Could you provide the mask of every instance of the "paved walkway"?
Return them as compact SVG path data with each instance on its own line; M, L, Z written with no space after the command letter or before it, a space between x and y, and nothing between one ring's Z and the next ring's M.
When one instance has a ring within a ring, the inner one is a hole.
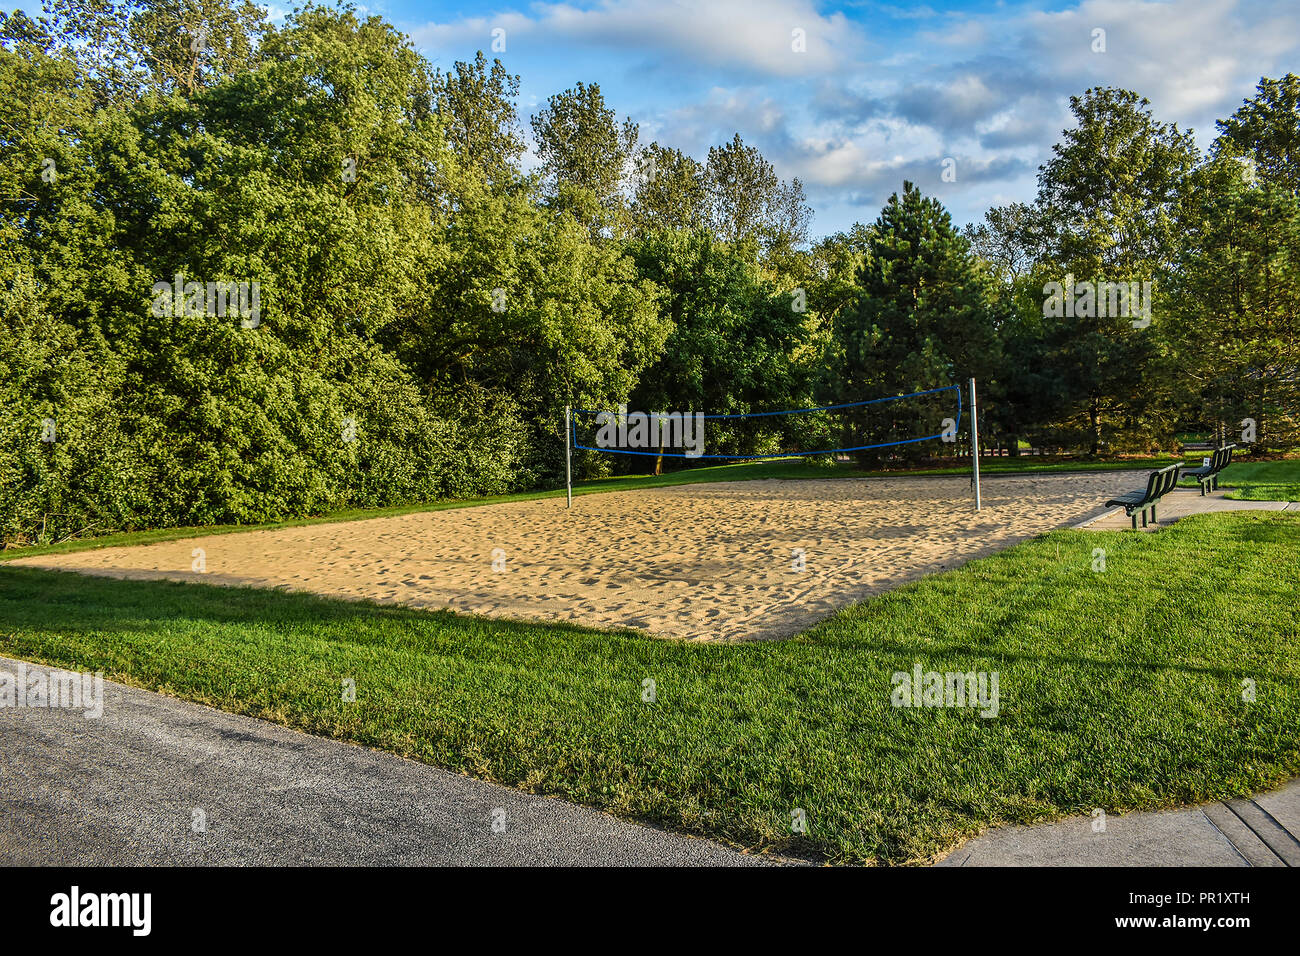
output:
M495 865L740 866L775 862L704 841L626 822L595 811L479 781L372 750L303 734L263 722L105 681L103 717L88 720L81 711L0 708L0 865ZM0 657L0 671L16 672L20 663ZM198 820L206 820L206 832L194 832Z
M942 866L1273 866L1300 866L1300 780L1295 780L1279 790L1251 798L1215 803L1191 809L1106 816L1103 830L1092 828L1103 820L1079 815L1053 824L995 829L961 846L937 865Z
M1300 502L1231 500L1226 497L1226 490L1221 489L1201 497L1198 489L1177 488L1158 502L1156 507L1159 523L1142 528L1140 515L1137 530L1154 531L1188 515L1217 512L1252 510L1279 511L1283 510L1300 511ZM1075 526L1091 530L1131 530L1131 520L1121 507ZM1144 476L1133 484L1134 490L1145 480Z
M480 865L743 866L784 862L626 821L555 799L531 795L374 751L105 681L103 717L87 720L80 711L0 708L0 865ZM1091 817L1075 817L1052 824L995 829L953 851L939 866L1151 866L1300 866L1300 789L1300 779L1273 793L1191 809L1110 816L1098 832ZM0 671L17 672L19 662L0 657ZM28 663L29 672L48 673L48 669Z

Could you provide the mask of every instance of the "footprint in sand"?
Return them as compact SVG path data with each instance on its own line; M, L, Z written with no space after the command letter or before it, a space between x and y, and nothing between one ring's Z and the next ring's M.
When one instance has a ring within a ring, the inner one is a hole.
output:
M170 542L13 559L11 563L130 578L176 577L205 580L189 573L195 544L208 548L208 569L239 568L235 582L435 607L475 605L487 614L645 628L657 634L705 640L785 637L864 596L1086 517L1133 480L1121 472L986 480L989 502L1015 499L1021 506L972 516L967 479L822 480L727 483L602 494L599 510L566 515L549 500L430 512L322 526L301 526ZM486 563L469 562L458 541L491 541L510 555L542 558L546 564L510 566L511 573L488 572ZM790 541L801 541L816 558L802 577L788 574ZM206 583L226 583L218 573Z

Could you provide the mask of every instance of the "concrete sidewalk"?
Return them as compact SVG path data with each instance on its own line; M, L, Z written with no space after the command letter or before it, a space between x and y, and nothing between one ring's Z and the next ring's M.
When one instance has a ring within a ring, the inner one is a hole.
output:
M325 739L105 681L103 717L89 720L78 710L0 708L0 865L462 865L739 866L779 862L689 837L622 821L606 814L465 777L377 751ZM16 672L18 662L0 657L0 671ZM49 671L31 663L28 671Z
M465 777L373 750L318 737L105 681L103 717L87 720L79 710L0 709L0 865L486 865L737 866L800 862L748 855L717 844L623 821L586 808ZM1192 809L1110 816L1103 831L1094 831L1091 817L1075 817L1053 824L995 829L957 848L939 866L1127 866L1131 865L1300 866L1300 784L1299 779L1274 793ZM0 657L0 671L16 672L19 662ZM30 673L49 669L28 663Z
M1190 809L1105 816L1103 829L1093 830L1103 819L1077 815L1053 824L995 829L957 848L937 866L1226 866L1300 866L1300 780L1294 780L1281 789L1249 799L1237 799Z
M1139 515L1138 531L1155 531L1189 515L1197 514L1249 510L1280 511L1300 511L1300 502L1233 500L1226 497L1226 491L1221 489L1202 496L1196 488L1177 488L1157 503L1156 508L1159 524L1151 523L1144 529ZM1131 519L1126 516L1122 508L1118 508L1073 526L1078 529L1095 530L1131 530ZM1136 489L1141 482L1136 482L1132 488Z

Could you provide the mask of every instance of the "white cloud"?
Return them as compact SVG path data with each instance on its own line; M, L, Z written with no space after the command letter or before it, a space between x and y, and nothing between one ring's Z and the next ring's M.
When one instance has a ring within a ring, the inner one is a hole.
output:
M1300 63L1300 20L1291 13L1294 0L1083 0L1063 9L1037 10L1033 0L987 6L976 12L942 13L871 3L853 4L863 19L851 19L814 0L599 0L591 6L543 2L512 12L420 27L412 35L430 53L465 58L476 49L490 50L493 27L506 29L506 62L529 82L538 68L571 84L570 69L600 83L612 107L642 122L643 137L675 146L700 159L735 132L764 152L782 176L803 178L826 226L839 228L853 204L879 204L907 178L934 187L959 220L978 218L990 203L1033 198L1034 172L1070 121L1068 98L1096 85L1129 88L1150 99L1156 119L1196 129L1202 148L1214 137L1213 121L1233 112L1262 75L1279 76ZM946 155L958 158L959 182L939 185L937 165ZM806 31L807 53L792 52L790 34L797 27ZM1092 52L1094 28L1106 29L1106 53Z
M1041 68L1056 88L1070 82L1079 91L1086 85L1108 85L1132 89L1151 100L1157 117L1212 133L1212 121L1231 112L1262 75L1273 75L1291 68L1300 45L1300 20L1284 14L1293 8L1292 1L1180 0L1176 3L1141 0L1085 0L1072 10L1032 14L1026 34L1026 48L1055 53L1052 59L1045 58ZM1106 53L1092 52L1092 29L1106 30Z
M449 47L458 49L476 44L489 50L494 27L504 28L507 52L556 49L559 44L574 44L650 57L680 68L726 68L772 77L794 77L832 72L845 67L857 52L858 33L842 14L821 15L810 0L611 0L606 0L587 10L562 3L534 3L531 14L510 13L466 19L451 23L431 23L410 31L418 46L436 49ZM803 31L805 53L793 50L795 30Z

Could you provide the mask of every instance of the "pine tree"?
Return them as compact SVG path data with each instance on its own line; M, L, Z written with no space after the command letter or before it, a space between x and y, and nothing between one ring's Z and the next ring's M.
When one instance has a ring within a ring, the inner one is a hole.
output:
M925 197L908 181L902 194L892 194L875 225L857 282L862 292L856 304L838 318L834 331L845 403L963 384L971 376L983 377L997 365L990 279L938 200ZM850 447L913 439L942 432L944 418L954 416L956 403L952 392L934 396L870 405L851 416ZM893 450L911 459L921 456L923 445L902 445ZM891 449L864 455L867 460L878 460Z

